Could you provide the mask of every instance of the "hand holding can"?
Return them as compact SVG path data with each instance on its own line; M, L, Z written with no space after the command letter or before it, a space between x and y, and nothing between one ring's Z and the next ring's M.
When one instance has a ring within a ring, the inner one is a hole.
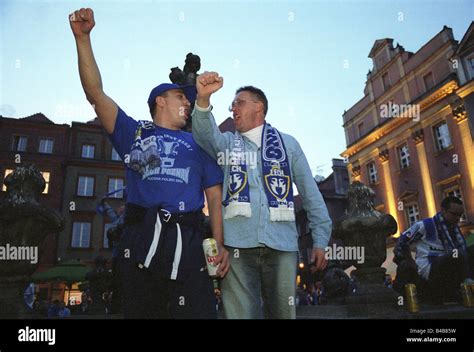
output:
M219 264L216 265L215 262L218 255L219 254L216 240L213 238L208 238L203 240L203 249L205 256L207 267L208 272L209 276L215 278L219 276L217 273L219 266Z

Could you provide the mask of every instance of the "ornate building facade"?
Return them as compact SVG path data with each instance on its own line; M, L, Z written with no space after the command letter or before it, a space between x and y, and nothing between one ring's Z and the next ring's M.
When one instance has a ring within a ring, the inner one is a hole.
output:
M358 180L370 186L376 193L376 206L378 210L391 214L397 221L399 229L397 235L416 221L433 215L440 210L442 199L451 194L463 199L465 212L460 223L463 234L474 231L474 21L460 42L454 39L452 29L446 26L415 53L409 52L399 45L393 46L393 39L376 40L368 56L373 60L373 69L368 73L363 98L343 113L343 117L347 148L342 154L348 165L351 181Z

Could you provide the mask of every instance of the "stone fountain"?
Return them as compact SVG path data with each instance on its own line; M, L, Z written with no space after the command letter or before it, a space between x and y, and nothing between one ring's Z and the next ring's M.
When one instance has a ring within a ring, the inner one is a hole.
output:
M4 183L7 189L6 198L0 202L0 318L26 318L30 316L23 301L23 293L29 281L30 276L36 269L40 253L38 249L46 236L51 233L58 233L64 228L64 221L58 212L43 205L39 204L38 200L46 185L41 174L34 165L18 166L14 171L5 178Z
M348 305L348 316L368 317L386 313L397 308L397 302L398 294L392 289L385 286L384 281L386 269L381 267L386 258L386 239L397 232L397 223L391 215L381 213L374 208L373 203L375 195L374 191L360 182L353 182L348 190L349 204L349 209L347 214L337 221L334 227L334 237L343 240L344 246L364 248L364 260L352 263L357 268L350 274L357 283L357 290L351 295L346 297L345 301Z

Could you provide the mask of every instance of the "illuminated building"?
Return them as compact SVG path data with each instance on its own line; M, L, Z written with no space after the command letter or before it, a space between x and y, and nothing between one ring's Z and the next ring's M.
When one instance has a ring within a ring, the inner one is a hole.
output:
M373 69L368 72L363 97L343 114L344 127L347 146L342 155L347 161L351 182L357 180L369 185L376 193L375 205L378 210L392 215L398 221L399 231L403 231L416 221L433 215L440 210L442 199L449 195L454 195L463 199L465 213L460 222L460 227L464 234L474 231L474 81L474 21L460 42L454 39L452 29L446 26L415 53L409 52L399 45L393 46L393 38L376 40L369 54L373 62Z

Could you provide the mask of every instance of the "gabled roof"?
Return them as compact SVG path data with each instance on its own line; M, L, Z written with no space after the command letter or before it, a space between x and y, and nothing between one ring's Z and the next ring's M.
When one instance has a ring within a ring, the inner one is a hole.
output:
M54 124L54 122L47 118L44 114L40 113L37 113L30 116L18 119L20 120L28 122L45 123L50 124Z
M386 44L388 44L392 46L393 40L394 39L388 38L384 38L375 41L373 46L368 56L369 58L373 58L378 49L382 47Z
M460 42L455 54L455 56L458 56L470 48L474 47L474 21L472 21L465 34Z

